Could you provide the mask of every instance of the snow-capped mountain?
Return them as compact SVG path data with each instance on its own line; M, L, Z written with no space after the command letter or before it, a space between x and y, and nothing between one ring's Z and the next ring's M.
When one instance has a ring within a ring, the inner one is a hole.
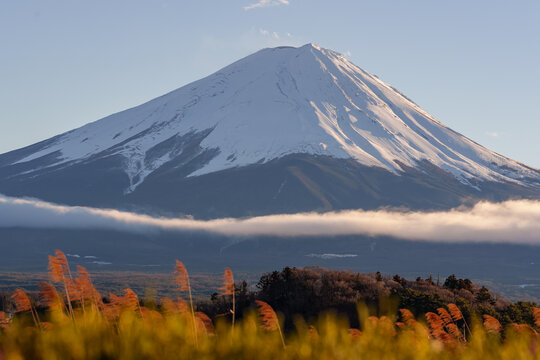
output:
M390 205L421 206L421 188L438 189L454 200L437 202L431 194L425 208L459 204L458 197L503 198L515 196L535 196L540 194L540 172L489 150L445 126L389 85L358 67L336 52L309 44L298 48L282 47L261 50L226 67L211 75L134 108L115 114L53 138L0 156L0 192L15 195L31 195L62 202L122 207L132 205L179 211L189 213L190 206L183 202L201 200L205 195L193 198L192 191L204 194L214 193L216 185L224 192L237 193L239 199L247 192L265 194L257 205L246 205L245 211L231 212L237 215L296 210L326 209ZM394 183L414 183L419 204L411 204L405 200L385 201L388 183L372 176L374 172ZM324 170L325 176L356 190L338 196L320 181L321 175L307 173L304 166L276 165L292 159ZM291 208L286 204L296 202L284 188L291 187L291 177L321 203ZM223 194L219 192L196 206L213 210ZM265 181L273 175L259 177L270 168L275 175L284 166L287 170L270 185ZM248 186L232 179L244 176L259 172ZM153 198L175 198L179 205L164 206ZM357 203L340 204L339 196L360 197ZM201 216L212 216L210 211L194 211ZM285 197L281 206L274 207L278 197ZM364 202L366 195L379 201ZM206 185L208 178L216 179Z

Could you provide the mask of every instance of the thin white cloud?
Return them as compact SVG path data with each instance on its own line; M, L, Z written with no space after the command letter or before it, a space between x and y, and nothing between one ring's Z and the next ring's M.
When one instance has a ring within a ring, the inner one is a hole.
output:
M470 208L459 208L446 211L428 212L383 210L371 211L358 210L323 213L307 213L272 215L242 219L227 218L204 221L187 218L161 218L115 210L57 205L37 200L12 198L0 196L0 227L69 228L102 228L126 231L168 230L187 231L199 231L232 236L279 236L277 237L358 235L373 236L388 236L408 240L442 242L489 242L531 244L540 245L540 201L518 200L497 203L481 202Z
M272 32L268 30L260 28L259 31L260 35L270 38L274 40L280 40L280 36L277 32L273 31ZM289 38L291 37L289 33L287 33Z
M244 6L244 10L251 10L256 8L260 8L274 6L285 5L289 5L290 2L287 0L259 0L258 2L250 4L251 5Z
M499 133L497 132L491 131L493 132L486 132L486 136L487 135L491 137L499 137Z

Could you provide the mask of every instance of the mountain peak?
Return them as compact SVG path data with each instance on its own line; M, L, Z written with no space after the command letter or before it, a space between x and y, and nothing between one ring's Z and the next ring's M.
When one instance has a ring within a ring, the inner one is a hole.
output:
M395 175L401 174L408 168L416 168L423 163L428 163L452 175L462 183L480 190L482 181L509 182L528 186L528 179L538 179L538 172L488 150L443 125L392 87L353 64L341 54L310 43L298 48L282 47L262 50L230 65L209 76L139 106L110 116L31 147L32 151L13 152L9 157L11 165L29 174L38 170L30 165L38 161L40 170L69 166L101 158L122 158L121 167L130 180L125 193L132 192L157 170L165 166L181 166L176 163L187 156L201 156L200 162L185 169L185 176L193 177L233 168L265 163L292 154L303 154L353 160L364 166L382 168Z
M322 48L318 45L314 43L308 43L300 47L303 48L312 48L317 50L321 50Z

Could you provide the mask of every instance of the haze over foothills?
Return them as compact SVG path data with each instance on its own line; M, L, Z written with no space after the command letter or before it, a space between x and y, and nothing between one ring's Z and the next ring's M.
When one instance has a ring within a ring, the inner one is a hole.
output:
M349 60L393 85L448 126L499 153L532 166L540 167L540 149L535 145L540 128L537 85L540 81L540 42L540 25L536 19L540 6L537 1L455 1L450 3L387 1L365 1L249 0L204 2L164 1L157 4L140 1L103 1L79 2L45 1L5 1L0 6L0 42L4 51L0 61L0 153L19 148L139 104L211 73L217 69L262 48L283 45L298 46L312 42L346 55Z

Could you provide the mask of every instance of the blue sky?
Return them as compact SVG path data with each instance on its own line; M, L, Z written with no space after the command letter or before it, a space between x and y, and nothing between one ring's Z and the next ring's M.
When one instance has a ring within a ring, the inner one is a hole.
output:
M393 85L445 124L499 153L540 168L540 40L540 1L489 1L379 0L375 1L271 0L160 1L124 0L4 0L0 4L0 153L30 144L141 103L207 75L230 63L263 47L283 45L300 45L310 42L344 53L356 64Z

